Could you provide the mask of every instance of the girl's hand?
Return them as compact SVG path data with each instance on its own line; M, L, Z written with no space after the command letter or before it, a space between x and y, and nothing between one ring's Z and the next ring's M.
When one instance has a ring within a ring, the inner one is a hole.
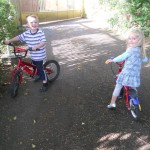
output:
M105 61L105 64L108 64L113 62L113 60L111 59L109 59Z

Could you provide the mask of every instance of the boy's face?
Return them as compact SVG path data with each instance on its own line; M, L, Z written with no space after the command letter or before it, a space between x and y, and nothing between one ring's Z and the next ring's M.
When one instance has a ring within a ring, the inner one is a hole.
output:
M27 19L27 24L30 29L34 32L37 31L38 27L38 20L36 18L29 16Z

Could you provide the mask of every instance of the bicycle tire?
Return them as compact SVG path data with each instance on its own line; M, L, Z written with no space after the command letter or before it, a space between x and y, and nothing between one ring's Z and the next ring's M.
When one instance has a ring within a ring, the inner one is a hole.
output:
M141 105L139 104L135 104L133 98L131 98L129 102L131 114L134 120L136 120L136 121L140 119L140 117Z
M17 70L14 75L14 79L13 77L10 87L10 93L12 98L15 98L17 96L20 83L20 76L21 74L19 70Z
M60 67L59 63L55 60L49 60L44 63L44 68L46 72L47 76L49 82L55 81L58 77L60 73Z

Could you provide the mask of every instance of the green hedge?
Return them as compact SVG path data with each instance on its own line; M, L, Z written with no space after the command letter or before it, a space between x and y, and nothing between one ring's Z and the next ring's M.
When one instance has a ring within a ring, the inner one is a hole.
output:
M6 38L10 38L14 36L19 32L19 28L17 27L16 16L17 12L16 14L15 8L12 4L7 1L9 0L0 0L0 42L5 40Z

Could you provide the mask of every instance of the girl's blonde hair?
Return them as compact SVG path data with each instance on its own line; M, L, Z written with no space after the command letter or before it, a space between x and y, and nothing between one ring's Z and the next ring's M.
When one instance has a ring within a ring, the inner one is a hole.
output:
M142 56L145 57L146 55L146 53L144 47L145 41L145 37L143 31L138 28L131 28L128 33L128 35L132 33L136 35L138 38L139 39L138 44L137 46L141 47Z

